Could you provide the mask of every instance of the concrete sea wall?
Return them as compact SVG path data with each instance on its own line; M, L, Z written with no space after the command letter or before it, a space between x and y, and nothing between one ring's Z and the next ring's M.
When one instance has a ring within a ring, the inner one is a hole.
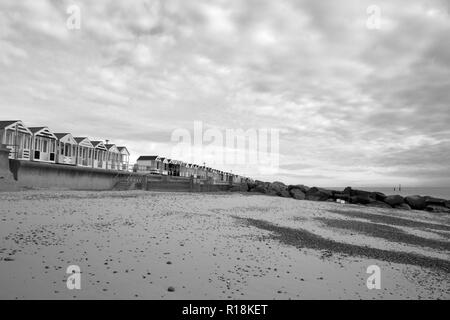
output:
M14 191L18 189L18 187L17 183L14 179L9 167L9 160L8 158L9 154L9 150L5 148L3 148L0 144L0 191Z
M215 184L210 181L200 180L191 178L171 176L148 175L137 173L80 167L75 166L8 159L9 150L5 149L0 149L0 191L10 191L31 189L84 190L121 190L140 189L154 191L207 192L240 191L240 188L227 183L223 184Z
M14 178L18 189L59 189L82 190L110 190L122 179L129 176L131 173L125 172L87 168L66 165L52 164L28 161L14 160L9 160L9 167L8 169ZM139 174L134 174L135 178L141 178ZM3 191L14 190L5 187ZM4 169L4 160L1 166Z

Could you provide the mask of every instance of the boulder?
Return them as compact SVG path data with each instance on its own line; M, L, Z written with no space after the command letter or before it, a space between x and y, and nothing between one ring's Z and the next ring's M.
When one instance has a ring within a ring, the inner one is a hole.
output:
M448 213L450 213L450 209L446 207L442 206L434 205L429 205L424 209L431 212Z
M262 184L257 184L254 188L249 191L251 192L266 193L267 190L266 189L264 185Z
M306 200L319 201L325 201L333 197L333 192L329 190L324 189L315 187L311 188L306 192Z
M384 202L380 201L374 201L369 203L366 205L369 207L388 208L393 208L390 205Z
M267 188L266 186L267 192L265 193L272 195L276 195L284 197L290 197L287 187L284 183L280 182L274 182L272 183L268 183Z
M354 204L361 204L366 205L374 201L374 200L369 197L369 195L355 195L350 197L350 202Z
M411 208L408 204L404 203L400 203L402 204L396 205L393 207L396 209L407 210L411 210Z
M301 191L301 190L297 188L294 188L289 191L289 192L292 197L293 198L299 200L304 200L305 198L305 193Z
M378 201L382 201L384 202L387 196L383 193L379 192L372 192L372 198L373 198Z
M279 195L279 191L278 193L275 189L269 188L270 189L266 189L265 194L274 196L278 196Z
M258 185L254 182L247 182L247 187L248 191L250 191Z
M426 203L426 199L425 198L418 195L414 195L412 196L407 196L405 199L405 203L409 205L412 209L419 210L424 210L427 205Z
M288 188L289 192L290 191L293 189L297 189L306 194L306 193L310 188L306 186L302 185L289 185Z
M291 195L287 189L283 189L278 195L282 197L290 198L291 196Z
M427 196L426 195L425 200L427 206L429 205L444 206L445 208L446 204L445 206L447 200L439 198L429 197L431 196Z
M349 195L349 197L357 196L359 197L363 197L360 199L367 199L365 200L366 202L368 197L373 200L381 201L385 201L383 200L387 197L382 193L378 192L371 192L363 190L352 189L351 187L346 187L343 192L337 193L343 199L342 195L345 194Z
M391 196L387 196L384 201L386 203L393 207L400 204L404 203L404 198L402 196L398 195L389 195Z
M342 193L347 194L350 196L352 196L353 189L350 187L346 187L343 191Z
M335 192L333 195L334 200L343 200L347 202L351 202L350 201L351 196L349 194L343 193Z

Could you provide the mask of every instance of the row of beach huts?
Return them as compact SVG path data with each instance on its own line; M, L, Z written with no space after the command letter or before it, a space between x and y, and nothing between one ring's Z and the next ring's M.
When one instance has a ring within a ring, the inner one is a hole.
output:
M12 159L33 161L56 164L76 166L108 170L128 171L147 174L186 177L209 180L214 183L239 183L251 180L242 176L199 165L159 156L140 156L134 165L130 166L130 153L126 147L112 144L107 140L103 141L95 141L85 137L74 136L70 133L59 133L53 132L47 127L28 127L20 120L10 120L8 121L0 121L0 144L9 149L9 158Z
M53 132L47 127L27 127L21 120L12 120L8 121L0 121L0 143L10 150L9 159L26 160L41 162L111 170L119 170L124 171L128 170L130 154L126 147L122 146L117 146L106 141L95 141L91 140L87 137L80 137L74 136L70 133L57 133Z
M238 175L201 165L194 164L181 161L153 155L154 156L140 156L137 160L136 164L133 167L133 171L151 174L187 177L191 177L199 179L209 180L214 183L239 183L250 180L249 179Z

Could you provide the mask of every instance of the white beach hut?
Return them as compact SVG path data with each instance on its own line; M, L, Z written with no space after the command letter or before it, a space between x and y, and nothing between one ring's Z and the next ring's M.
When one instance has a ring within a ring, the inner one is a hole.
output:
M57 150L56 163L72 165L76 165L77 143L72 134L68 133L55 133L57 140Z
M94 148L90 140L86 137L76 137L74 138L77 143L77 166L86 167L92 167L93 163Z
M108 151L105 145L102 141L91 141L92 144L94 148L93 167L94 168L107 169L107 163Z
M120 153L116 145L114 144L105 144L105 146L107 150L107 169L114 170L119 170L119 163Z
M31 149L32 133L20 120L10 120L8 121L0 121L0 144L3 144L6 148L10 150L9 158L13 159L24 160L30 160Z
M56 145L57 137L50 131L48 127L29 127L29 130L33 133L32 144L31 160L35 161L52 163L56 163Z
M129 162L130 154L128 150L125 146L118 146L117 149L119 150L120 158L119 156L119 161L120 165L119 170L126 171L128 171L129 167Z

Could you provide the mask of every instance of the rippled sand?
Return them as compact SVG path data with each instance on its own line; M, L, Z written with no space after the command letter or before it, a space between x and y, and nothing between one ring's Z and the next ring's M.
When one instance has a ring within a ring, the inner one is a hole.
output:
M450 220L448 215L438 215L425 212L380 209L357 206L314 202L259 195L229 193L214 194L163 193L138 191L118 192L29 191L18 193L0 193L0 299L101 299L105 298L136 299L338 299L450 298ZM81 269L81 290L68 290L66 286L66 267L77 264ZM381 290L369 290L366 285L368 265L378 265L381 269Z

